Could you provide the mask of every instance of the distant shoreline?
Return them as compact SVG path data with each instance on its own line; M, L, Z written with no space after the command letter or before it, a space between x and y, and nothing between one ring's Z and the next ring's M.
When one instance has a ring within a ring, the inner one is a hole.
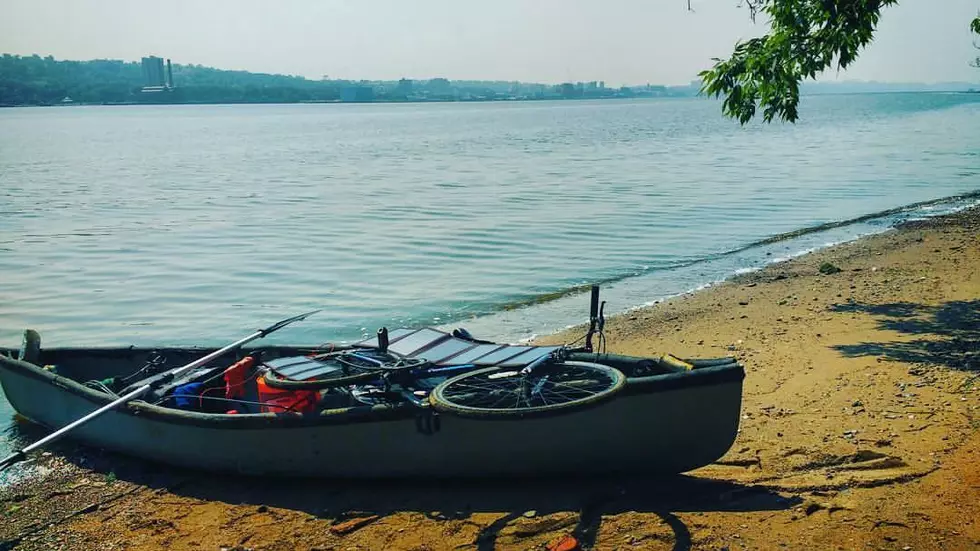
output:
M602 80L550 83L491 80L462 80L439 77L419 79L409 78L383 80L310 79L301 76L218 69L199 65L171 64L169 58L164 71L163 59L151 56L136 62L106 59L81 61L57 60L51 56L26 56L3 54L0 58L0 72L4 86L0 86L0 107L78 105L216 105L314 103L405 103L568 100L685 97L703 97L703 83L698 77L684 84L645 84L609 86ZM951 81L930 83L858 81L827 82L805 81L800 86L801 95L937 92L964 92L980 90L980 82Z
M336 104L350 105L383 104L484 103L515 103L552 101L559 102L644 100L665 99L712 99L702 95L693 94L689 95L651 95L587 97L496 98L450 99L377 99L369 101L319 100L287 101L185 101L163 102L101 102L39 103L13 104L0 104L0 108L106 106L120 107L131 106L198 105L257 105ZM901 94L956 94L971 95L980 94L980 89L976 90L916 90L848 91L830 92L822 91L800 94L804 97Z
M451 100L435 99L351 101L335 100L277 101L217 101L213 102L201 101L155 102L79 102L43 104L39 103L19 104L0 104L0 108L49 107L100 106L151 106L174 105L282 105L305 104L332 104L355 105L378 104L421 104L444 103L514 103L556 101L589 101L630 100L700 98L696 95L677 95L673 96L632 96L567 98L559 97L488 99L455 99Z

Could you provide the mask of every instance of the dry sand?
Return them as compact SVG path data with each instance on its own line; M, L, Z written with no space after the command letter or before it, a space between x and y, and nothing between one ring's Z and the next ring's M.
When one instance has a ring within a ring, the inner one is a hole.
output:
M361 485L332 482L282 482L209 476L154 466L88 450L47 456L54 474L1 490L0 549L52 549L339 550L394 549L438 550L545 549L564 535L573 535L584 549L980 549L980 239L980 209L922 222L795 259L677 299L608 321L608 351L629 354L672 353L684 357L738 356L747 370L740 435L728 454L715 464L672 479L545 480L454 484L450 487L419 483ZM840 273L820 274L824 261L841 267ZM560 335L541 340L555 343L567 337Z

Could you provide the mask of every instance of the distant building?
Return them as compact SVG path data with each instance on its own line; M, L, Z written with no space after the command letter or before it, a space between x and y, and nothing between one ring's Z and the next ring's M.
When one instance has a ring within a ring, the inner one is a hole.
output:
M142 67L145 87L163 87L165 84L165 79L163 59L155 56L142 57Z
M433 99L440 99L444 100L455 99L459 96L458 91L454 89L451 83L447 78L432 78L425 84L424 88L426 96Z
M142 57L142 69L144 80L143 92L158 92L173 89L172 65L169 59L166 60L166 72L164 69L164 59L154 56Z
M430 92L441 94L446 94L451 92L451 84L449 80L445 78L434 78L428 81L427 86Z
M397 95L406 97L412 94L413 90L413 81L410 79L404 78L400 79L394 92Z
M340 97L342 102L370 102L374 100L374 89L369 86L348 86L341 89Z

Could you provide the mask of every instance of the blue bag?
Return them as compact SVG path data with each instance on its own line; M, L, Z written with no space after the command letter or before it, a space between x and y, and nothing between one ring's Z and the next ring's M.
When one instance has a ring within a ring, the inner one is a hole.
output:
M175 408L188 410L197 409L200 401L201 388L204 383L197 382L181 385L175 388L173 395Z

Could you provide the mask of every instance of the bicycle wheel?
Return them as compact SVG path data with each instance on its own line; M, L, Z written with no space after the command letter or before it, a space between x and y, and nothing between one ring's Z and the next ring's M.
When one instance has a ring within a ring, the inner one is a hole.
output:
M368 382L377 379L382 375L426 366L428 362L422 359L400 358L371 349L363 350L348 350L322 354L313 358L333 368L325 373L319 374L315 379L293 380L284 378L271 369L265 373L264 380L270 387L283 390L310 390L334 388Z
M462 416L495 419L518 418L555 413L566 413L598 404L610 398L625 385L626 377L619 370L596 363L576 361L565 362L540 367L528 375L514 369L487 368L462 374L445 381L433 389L429 397L431 405L437 410Z

